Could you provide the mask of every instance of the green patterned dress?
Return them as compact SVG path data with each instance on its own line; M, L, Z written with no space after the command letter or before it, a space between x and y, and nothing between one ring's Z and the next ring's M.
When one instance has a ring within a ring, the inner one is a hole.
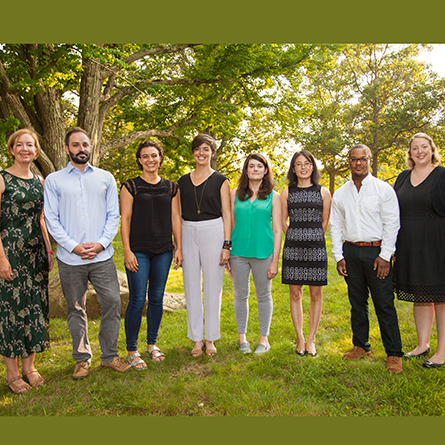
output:
M0 277L0 354L8 358L25 357L34 352L41 352L49 349L48 319L48 258L41 230L40 219L43 206L43 188L39 179L36 175L31 179L23 179L15 176L5 171L0 171L4 180L5 188L1 198L0 221L1 238L5 253L12 269L13 281L7 281Z

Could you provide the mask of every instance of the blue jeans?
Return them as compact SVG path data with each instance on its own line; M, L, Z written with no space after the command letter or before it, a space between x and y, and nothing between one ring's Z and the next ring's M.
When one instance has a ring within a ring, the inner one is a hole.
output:
M163 314L163 297L166 284L173 255L173 251L169 251L158 255L138 252L134 252L138 262L138 272L132 272L126 269L129 289L129 303L125 315L125 327L127 351L137 351L138 334L140 329L142 314L147 295L147 283L148 285L147 328L147 344L154 345L156 342Z

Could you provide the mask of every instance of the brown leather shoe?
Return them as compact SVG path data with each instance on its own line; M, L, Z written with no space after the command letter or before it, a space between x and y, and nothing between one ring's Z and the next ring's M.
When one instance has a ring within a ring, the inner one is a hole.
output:
M90 366L88 362L84 361L83 361L76 364L74 370L73 375L73 379L77 380L85 378L88 374Z
M392 374L397 374L402 372L403 371L402 358L400 357L392 356L388 356L387 359L387 364L386 366L388 371Z
M347 360L354 361L361 358L365 356L369 356L370 352L363 349L363 348L356 346L353 347L353 348L345 353L342 358Z
M127 363L126 363L118 356L116 356L111 362L107 363L105 363L101 362L101 365L105 367L109 367L119 372L125 372L131 369L131 365Z

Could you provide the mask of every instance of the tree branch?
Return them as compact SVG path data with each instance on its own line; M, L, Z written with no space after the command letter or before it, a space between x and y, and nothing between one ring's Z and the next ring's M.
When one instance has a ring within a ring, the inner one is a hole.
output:
M100 150L102 155L109 151L119 148L124 147L135 141L152 137L171 137L176 139L180 139L178 135L173 134L173 131L180 127L183 127L190 124L196 119L197 115L195 114L185 120L181 121L174 124L165 130L152 129L143 131L136 131L122 137L118 139L102 143Z
M145 48L134 53L122 60L125 64L129 65L147 56L153 55L166 54L180 52L187 48L192 47L197 45L195 44L174 44L172 45L160 46L149 48ZM117 73L125 67L118 65L113 65L115 66L108 67L102 71L102 76L104 81L109 75Z

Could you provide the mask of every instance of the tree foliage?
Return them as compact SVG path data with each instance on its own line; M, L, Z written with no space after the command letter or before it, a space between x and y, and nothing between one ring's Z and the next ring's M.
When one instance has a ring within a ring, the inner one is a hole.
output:
M64 136L68 128L79 125L90 134L93 146L92 163L98 165L100 161L117 175L126 176L129 165L128 153L140 139L159 138L165 146L167 158L166 169L179 175L182 169L191 161L190 140L198 132L209 132L221 143L213 166L232 169L231 160L236 158L237 147L244 136L245 109L258 110L277 106L277 93L285 79L298 77L302 67L311 63L315 55L324 49L316 45L232 44L115 44L6 44L0 46L0 122L2 133L6 136L19 127L33 128L39 135L43 151L33 167L44 176L67 165L67 158L64 149Z
M329 174L331 193L334 189L336 175L343 175L347 170L346 149L358 143L369 145L373 155L372 173L389 179L404 167L404 153L407 142L412 134L420 131L436 133L444 114L445 82L423 63L417 60L418 54L426 45L388 45L360 44L345 46L340 53L333 54L332 63L324 66L321 70L309 73L304 88L306 114L299 120L300 124L292 134L297 142L314 153L323 164L325 171Z

